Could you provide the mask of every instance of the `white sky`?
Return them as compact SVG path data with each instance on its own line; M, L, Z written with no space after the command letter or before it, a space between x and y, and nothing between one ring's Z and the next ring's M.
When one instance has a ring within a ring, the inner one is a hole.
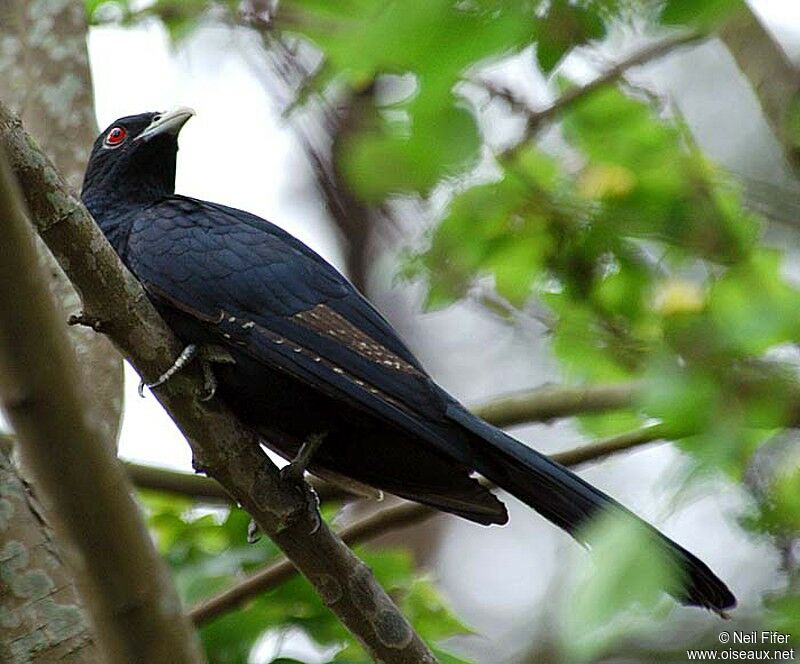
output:
M800 61L800 0L748 0L748 4L754 9L764 22L783 44L789 56L796 62Z

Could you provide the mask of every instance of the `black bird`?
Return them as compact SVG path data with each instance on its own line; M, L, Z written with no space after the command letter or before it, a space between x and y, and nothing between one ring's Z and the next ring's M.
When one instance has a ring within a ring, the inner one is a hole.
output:
M588 521L601 513L613 513L642 525L678 570L679 585L666 589L680 601L722 613L736 604L731 592L702 561L643 522L620 504L568 470L470 413L432 380L381 314L335 269L304 244L280 228L245 211L174 194L178 132L193 113L187 108L165 113L146 113L118 119L98 137L91 155L82 189L82 200L177 336L192 348L221 348L229 362L214 367L220 398L282 456L293 460L301 446L298 441L318 441L307 468L312 472L343 477L487 525L507 522L506 507L471 475L478 472L584 543Z

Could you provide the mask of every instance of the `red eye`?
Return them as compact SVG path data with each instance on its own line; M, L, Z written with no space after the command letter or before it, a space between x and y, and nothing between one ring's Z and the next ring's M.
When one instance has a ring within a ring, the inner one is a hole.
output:
M105 139L105 144L108 146L113 147L117 146L125 140L127 133L125 129L121 127L113 127L108 133Z

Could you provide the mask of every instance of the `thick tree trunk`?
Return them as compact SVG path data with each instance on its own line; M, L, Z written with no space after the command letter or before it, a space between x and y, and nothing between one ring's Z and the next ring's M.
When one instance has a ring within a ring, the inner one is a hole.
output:
M20 116L26 127L53 161L72 187L79 187L91 147L97 132L86 41L86 21L82 2L71 0L0 0L0 98ZM86 380L95 386L95 393L103 396L93 406L108 440L116 442L122 407L122 359L107 338L81 326L69 327L70 338L76 350ZM40 254L50 277L51 290L64 309L63 320L80 309L80 300L70 283L44 246L40 244Z
M73 572L98 641L108 664L197 664L204 659L163 560L159 556L131 494L133 490L89 406L89 391L82 381L75 353L63 333L55 304L44 283L45 275L39 267L28 215L12 171L0 149L0 215L3 219L3 241L0 245L0 405L17 434L24 467L30 471L47 515L51 517L67 565Z
M45 520L36 499L19 476L12 462L10 441L0 437L0 662L7 664L41 663L58 661L63 664L99 664L103 661L93 641L80 599L70 577L66 574L50 529Z
M86 25L82 2L43 0L0 0L0 97L16 109L74 187L78 187L96 130L86 39ZM0 453L0 663L17 664L60 661L91 664L104 661L94 642L71 571L64 564L51 531L29 486L23 481L11 458L9 438ZM104 397L93 404L94 416L110 446L116 442L122 406L122 361L108 339L82 327L69 328L69 336L77 352L85 380L93 382ZM77 294L42 242L38 242L39 258L49 276L50 290L61 305L60 320L81 307Z

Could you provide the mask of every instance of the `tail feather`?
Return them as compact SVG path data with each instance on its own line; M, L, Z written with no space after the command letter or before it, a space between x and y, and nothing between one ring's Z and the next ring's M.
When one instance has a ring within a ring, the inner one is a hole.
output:
M488 479L504 489L585 544L586 524L601 513L616 513L644 525L678 567L683 580L682 589L670 592L682 603L704 607L724 615L724 611L735 606L736 599L724 583L698 558L644 522L622 505L556 462L528 447L455 404L447 410L447 415L480 439L482 443L475 451L475 469Z

